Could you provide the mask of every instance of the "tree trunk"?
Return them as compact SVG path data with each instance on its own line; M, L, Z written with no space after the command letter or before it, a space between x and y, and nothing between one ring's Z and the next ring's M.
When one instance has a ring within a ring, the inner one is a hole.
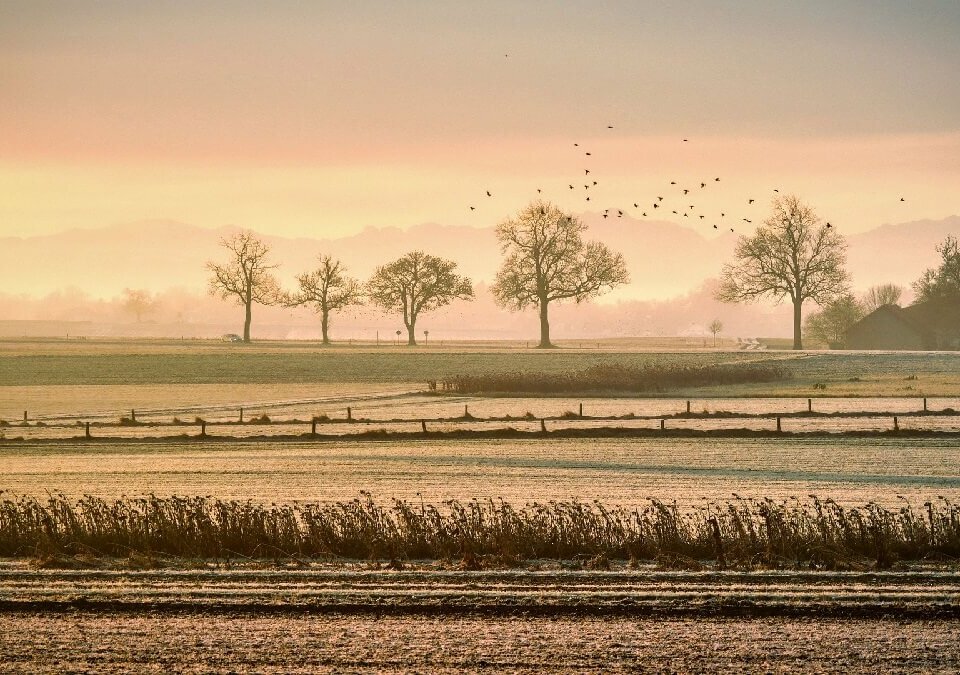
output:
M554 347L550 341L550 336L548 314L548 302L542 299L541 298L539 305L541 336L538 348L549 348Z
M794 330L794 339L793 350L799 350L803 349L801 335L801 316L802 300L794 300L793 306Z
M411 321L407 326L408 334L408 346L416 346L417 344L415 336L415 322Z
M321 315L322 344L326 345L330 344L328 334L329 320L328 311L323 311Z
M249 295L245 303L245 315L243 339L245 343L250 343L250 330L252 319L252 300Z

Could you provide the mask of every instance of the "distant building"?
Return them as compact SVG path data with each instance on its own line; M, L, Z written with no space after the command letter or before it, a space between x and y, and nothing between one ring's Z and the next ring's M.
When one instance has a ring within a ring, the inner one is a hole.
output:
M859 321L848 329L845 347L849 349L880 350L960 350L960 298L948 299L944 298L920 303L903 308L893 305L887 305L879 308Z

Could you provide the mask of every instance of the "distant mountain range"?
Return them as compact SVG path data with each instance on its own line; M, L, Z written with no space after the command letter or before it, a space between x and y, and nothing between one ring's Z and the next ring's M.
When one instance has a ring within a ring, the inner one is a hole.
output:
M206 288L206 261L222 258L218 241L237 228L224 227L213 229L171 221L154 220L33 237L0 237L0 294L39 297L71 286L95 297L112 298L126 288L143 288L158 291L176 287L198 292ZM604 218L599 213L585 213L589 238L600 240L625 255L633 282L612 295L609 300L660 300L688 294L719 274L723 263L731 259L737 236L729 231L716 236L704 236L694 229L661 220L637 220L628 216ZM318 252L329 253L342 259L353 274L363 279L379 265L417 248L458 261L461 271L477 281L491 282L501 258L492 227L478 228L427 223L407 228L369 228L352 236L333 238L318 232L316 238L292 238L264 235L280 268L279 275L289 286L295 274L310 269ZM884 225L864 233L849 235L848 262L856 290L878 283L893 282L907 286L938 259L934 247L949 234L960 235L960 215L943 219Z

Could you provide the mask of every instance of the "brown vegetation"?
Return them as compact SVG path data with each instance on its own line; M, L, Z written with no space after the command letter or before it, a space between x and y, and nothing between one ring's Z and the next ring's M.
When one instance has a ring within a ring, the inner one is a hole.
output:
M781 381L790 378L790 372L781 365L740 363L740 364L686 366L677 364L656 365L652 364L641 367L626 367L616 364L604 364L573 372L544 373L540 372L495 373L472 376L462 375L442 380L442 389L459 393L535 393L539 394L601 392L662 392L679 388Z
M666 567L697 565L708 561L721 567L803 567L833 569L887 568L899 560L956 559L960 554L960 508L943 499L925 504L919 513L908 503L896 511L872 503L860 508L848 508L814 497L808 502L743 499L682 511L676 506L652 498L644 508L607 507L601 503L564 502L534 503L518 508L502 501L447 501L440 507L397 500L389 507L377 504L369 495L349 502L267 505L206 497L130 498L106 500L88 495L75 502L57 494L44 502L30 497L7 498L0 505L0 555L45 557L79 553L116 556L160 554L192 558L307 558L315 556L388 560L425 559L496 560L498 565L545 558L591 560L600 568L608 559L657 561Z

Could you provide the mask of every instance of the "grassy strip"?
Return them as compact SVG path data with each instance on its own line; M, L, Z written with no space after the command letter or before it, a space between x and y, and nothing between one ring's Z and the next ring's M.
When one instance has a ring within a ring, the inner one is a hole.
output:
M478 569L487 564L517 564L534 559L589 559L592 568L609 568L609 560L656 561L666 566L697 566L708 561L722 567L804 567L822 569L887 569L898 561L960 558L960 508L941 498L916 513L909 503L894 511L871 503L861 508L845 508L829 500L775 502L769 499L740 499L684 511L653 498L644 508L608 507L600 503L564 502L534 503L518 508L501 501L446 501L441 507L396 500L389 506L378 504L368 495L350 502L267 505L202 497L151 497L107 500L88 495L75 502L56 494L45 501L23 496L0 501L0 555L42 557L81 553L108 555L169 555L188 558L309 558L317 556L401 561L405 559L460 559L466 569Z
M632 367L619 364L601 364L573 372L522 372L470 375L462 375L441 380L438 387L442 390L462 394L519 393L530 394L582 393L587 392L618 392L629 393L662 392L683 388L774 382L785 380L792 376L786 368L778 364L757 364L741 363L718 365L689 365L669 363ZM431 389L437 389L437 383L430 382Z

